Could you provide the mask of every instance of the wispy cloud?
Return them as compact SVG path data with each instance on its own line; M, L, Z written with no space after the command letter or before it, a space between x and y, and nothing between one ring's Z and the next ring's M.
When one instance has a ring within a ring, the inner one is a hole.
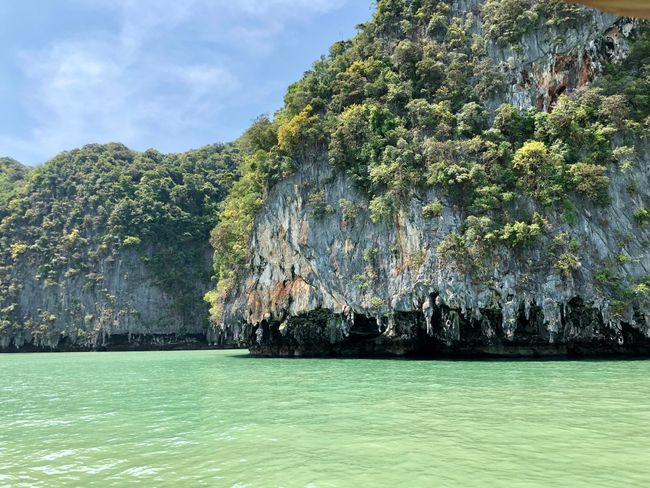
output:
M91 7L114 19L114 28L101 32L86 32L75 37L55 39L41 49L22 53L19 58L25 78L23 96L34 128L26 138L0 137L0 146L6 153L20 155L31 163L41 162L61 150L92 142L122 141L135 147L142 147L145 140L158 141L184 137L192 131L226 117L222 110L236 92L243 88L229 57L236 52L259 57L274 47L273 43L290 22L314 16L342 6L346 0L183 0L95 0ZM88 8L87 0L67 0L84 6Z

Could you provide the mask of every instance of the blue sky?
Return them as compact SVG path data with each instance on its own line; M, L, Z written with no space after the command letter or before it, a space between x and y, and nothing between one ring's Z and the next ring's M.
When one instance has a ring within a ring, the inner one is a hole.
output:
M26 164L40 164L60 152L89 143L118 141L140 151L152 147L164 152L178 152L210 143L230 141L240 135L256 116L279 109L287 86L297 80L334 41L354 36L356 25L371 18L373 0L24 0L18 1L0 0L0 156L10 156Z

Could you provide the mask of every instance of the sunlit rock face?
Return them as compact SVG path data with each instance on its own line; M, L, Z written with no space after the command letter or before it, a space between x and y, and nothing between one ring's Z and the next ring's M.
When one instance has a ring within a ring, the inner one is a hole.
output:
M609 169L611 204L601 206L580 202L571 225L558 215L548 217L551 230L578 245L579 265L569 274L560 273L550 236L533 248L517 249L499 248L487 268L476 274L459 264L441 260L435 251L445 237L460 230L467 215L435 189L417 191L414 198L396 212L391 222L376 224L369 218L367 198L355 190L349 178L331 167L325 154L300 167L297 173L272 188L265 206L256 219L248 270L228 299L224 321L215 324L215 334L248 346L253 354L268 356L337 355L510 356L570 356L650 353L650 322L647 310L621 305L598 284L606 262L618 261L625 276L634 278L647 275L650 265L647 243L650 233L636 223L631 211L650 199L650 155L646 142L637 140L640 162L624 174L612 165ZM593 12L585 22L571 29L537 30L525 35L519 49L489 45L489 56L500 66L507 82L504 91L486 104L494 109L505 101L523 109L531 107L550 112L561 94L572 93L596 79L605 65L625 58L629 51L628 37L635 27L634 21ZM308 198L315 187L324 190L327 213L315 209ZM444 204L440 216L425 219L422 205L437 200ZM525 199L509 211L534 213L537 203ZM481 2L459 1L453 4L460 11L475 10ZM638 184L635 193L628 192L631 180Z
M492 46L489 53L492 58L510 67L508 89L506 98L493 100L494 104L505 101L521 108L533 106L541 110L551 110L562 93L569 93L588 84L600 73L606 64L620 61L628 55L630 49L627 39L637 23L631 19L619 20L610 15L593 13L589 21L582 22L574 28L555 34L554 43L549 45L547 39L552 31L538 30L525 35L520 45L523 50L514 50Z

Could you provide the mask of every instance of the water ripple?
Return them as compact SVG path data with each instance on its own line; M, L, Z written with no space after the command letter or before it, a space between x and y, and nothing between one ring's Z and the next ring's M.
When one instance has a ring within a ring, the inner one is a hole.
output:
M0 388L0 485L37 487L120 486L134 482L146 486L291 487L405 486L412 487L497 487L648 488L650 479L650 361L586 362L459 362L332 360L253 360L238 352L199 351L195 352L28 355L0 356L3 373Z

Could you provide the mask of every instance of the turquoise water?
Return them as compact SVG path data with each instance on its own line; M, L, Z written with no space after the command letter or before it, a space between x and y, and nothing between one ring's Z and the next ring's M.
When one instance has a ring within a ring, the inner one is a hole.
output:
M0 486L139 486L294 487L645 487L650 486L650 362L469 362L251 359L242 351L200 351L194 352L0 355Z

